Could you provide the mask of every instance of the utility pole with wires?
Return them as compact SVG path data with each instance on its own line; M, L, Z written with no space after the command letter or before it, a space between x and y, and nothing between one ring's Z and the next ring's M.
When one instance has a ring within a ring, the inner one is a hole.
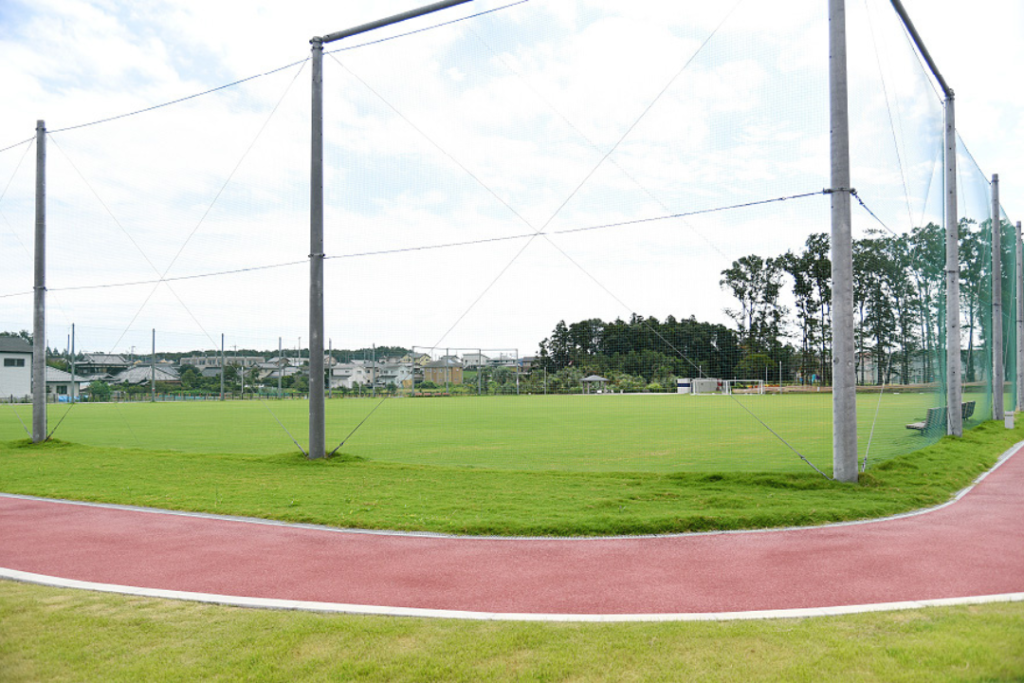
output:
M36 176L35 199L34 294L32 381L33 411L32 416L32 443L39 443L47 440L46 382L45 378L46 366L45 322L46 266L46 129L44 120L38 120L36 132Z
M309 302L310 364L309 397L309 460L327 457L324 394L324 254L323 155L323 74L322 65L324 45L345 38L364 33L465 3L471 0L443 0L423 7L323 36L316 36L310 39L312 60L311 147L310 186L310 279Z
M831 233L833 298L833 478L843 482L857 482L856 383L854 360L854 321L851 200L852 192L850 169L845 0L829 0L829 69L831 137Z

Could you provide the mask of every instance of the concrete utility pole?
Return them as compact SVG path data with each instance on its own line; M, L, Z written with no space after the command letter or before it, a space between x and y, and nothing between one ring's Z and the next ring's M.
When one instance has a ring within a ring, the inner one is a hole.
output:
M962 438L963 428L961 407L962 399L962 389L959 266L959 229L958 224L956 138L954 92L947 89L945 102L944 161L946 255L945 277L946 293L946 336L947 434Z
M34 249L34 307L33 330L33 360L32 369L33 421L32 438L34 444L45 441L47 437L46 383L45 379L46 359L45 299L46 287L46 192L46 129L44 120L38 120L36 132L35 242Z
M468 2L471 0L446 0L423 7L310 40L312 53L312 93L310 207L310 288L309 319L310 341L309 422L309 442L308 459L326 458L323 336L324 332L323 297L324 292L323 263L324 259L323 232L324 209L323 204L323 81L322 68L323 48L325 44L394 24Z
M857 482L858 476L855 379L851 196L852 192L850 176L845 11L845 0L829 0L831 163L831 247L833 290L833 478L843 482Z
M1001 421L1005 419L1004 399L1005 379L1003 356L1002 307L1002 271L1001 222L999 202L999 181L998 174L993 174L991 185L991 203L992 211L991 228L992 276L991 289L992 305L991 310L992 326L991 354L993 419Z
M959 265L956 140L954 93L941 74L900 0L890 0L892 4L944 94L944 170L946 257L945 275L946 295L946 375L947 433L962 438L962 382L960 348Z
M71 402L73 405L76 401L76 392L77 386L75 372L76 367L75 350L75 324L72 322L71 331L71 341L70 345L71 351L71 356L70 363L72 379L71 386Z
M1024 245L1022 245L1022 225L1019 220L1016 225L1016 273L1015 277L1016 289L1016 380L1015 412L1020 412L1024 403L1024 263L1022 259L1024 255Z
M324 290L323 269L324 252L323 243L323 119L322 68L323 40L315 37L312 41L312 111L310 205L310 256L309 344L310 348L309 371L309 440L308 459L326 458L326 448L323 358L323 294Z
M155 327L152 330L152 344L151 367L151 401L155 403L156 401L156 340Z
M222 332L221 339L221 348L220 391L220 400L224 402L225 396L225 344L224 335Z

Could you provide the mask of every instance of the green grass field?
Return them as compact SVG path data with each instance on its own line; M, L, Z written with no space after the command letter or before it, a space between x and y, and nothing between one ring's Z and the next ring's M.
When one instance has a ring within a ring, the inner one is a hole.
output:
M740 397L655 395L545 396L390 399L337 399L327 402L327 430L330 449L342 441L365 418L369 417L339 451L345 455L381 462L528 471L557 470L580 472L810 472L795 450L828 474L831 469L831 398L829 394L788 394ZM306 401L205 402L51 405L48 421L56 439L92 446L200 453L263 455L298 452L288 433L304 447L308 437ZM936 403L934 395L917 393L875 395L866 393L857 395L861 455L868 451L872 463L925 446L930 440L904 428L904 424L920 419ZM0 442L26 437L23 425L31 424L30 405L0 405Z
M1024 675L1024 603L1006 603L794 620L641 624L538 624L348 616L241 609L0 582L0 679L8 683L35 681L601 681L862 681L907 682L960 681L1020 681Z
M729 421L741 417L717 396L681 404L676 397L599 397L601 404L586 398L388 400L372 419L388 417L344 447L348 457L310 463L287 445L266 407L258 404L80 405L68 416L58 436L83 443L28 444L10 406L0 428L0 491L255 516L340 526L522 535L625 534L778 526L880 516L946 501L1024 437L1024 421L1011 431L991 422L901 456L881 457L928 441L904 431L902 422L921 417L929 396L884 397L871 453L881 461L852 485L829 481L802 465L789 472L686 472L678 469L766 469L762 437L731 435ZM352 680L722 680L981 681L1024 680L1024 604L1009 603L797 620L646 624L531 624L361 617L239 609L0 582L0 679L5 681ZM630 460L594 460L594 453L615 454L570 416L606 435L627 430L616 448L641 449L651 429L685 421L686 447L665 440L672 454L643 456L666 471L598 472ZM819 436L830 402L822 397L749 397L747 405L810 443ZM374 407L366 400L330 402L331 433L344 435ZM294 432L302 429L304 402L269 404ZM869 427L878 398L860 396L861 434ZM701 443L711 426L731 445ZM537 433L557 442L544 446ZM495 453L516 459L495 462Z
M525 471L476 467L410 464L342 457L310 462L298 453L242 454L91 446L62 442L33 445L28 441L0 442L0 491L52 497L251 516L345 527L510 535L585 535L640 534L801 525L884 516L943 502L993 463L1000 453L1024 438L1024 421L1013 431L990 421L971 430L960 440L947 438L912 453L883 461L862 474L858 485L836 483L807 468L789 472L657 472ZM158 412L180 406L147 406Z

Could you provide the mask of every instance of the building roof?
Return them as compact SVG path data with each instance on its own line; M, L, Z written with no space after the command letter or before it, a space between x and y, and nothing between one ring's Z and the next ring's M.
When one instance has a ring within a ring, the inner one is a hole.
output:
M118 374L111 379L111 382L115 384L143 384L149 382L152 376L151 366L147 365L141 365L126 370ZM158 365L155 370L155 374L157 381L180 381L180 377L171 368L161 367Z
M92 365L121 365L125 366L129 365L129 361L125 360L122 356L114 354L92 353L84 354L84 360L81 364Z
M58 383L83 382L91 381L89 379L80 375L74 375L61 369L50 366L46 366L45 371L45 381L48 383Z
M442 368L447 367L456 368L461 368L462 364L458 359L450 357L446 357L439 360L428 363L423 367L430 368Z
M26 353L31 354L33 350L31 344L26 340L20 337L14 337L2 336L0 339L0 352L11 353Z

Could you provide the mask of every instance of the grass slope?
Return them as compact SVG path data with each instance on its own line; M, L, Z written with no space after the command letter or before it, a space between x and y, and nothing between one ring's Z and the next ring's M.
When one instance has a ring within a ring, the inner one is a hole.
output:
M241 609L41 587L0 581L0 677L5 681L296 681L372 680L405 681L553 680L626 681L714 680L719 681L1009 681L1024 679L1024 603L1008 603L794 620L642 624L538 624L325 615Z
M862 475L858 485L842 484L828 480L808 469L799 473L689 473L527 472L400 464L339 458L310 462L296 454L261 455L211 454L91 447L55 442L32 446L28 441L0 443L0 491L33 495L259 517L354 528L395 529L471 534L522 535L587 535L640 534L801 525L883 516L941 503L993 464L1000 453L1024 438L1024 422L1013 431L988 422L966 433L962 440L946 439L919 451L883 462Z

